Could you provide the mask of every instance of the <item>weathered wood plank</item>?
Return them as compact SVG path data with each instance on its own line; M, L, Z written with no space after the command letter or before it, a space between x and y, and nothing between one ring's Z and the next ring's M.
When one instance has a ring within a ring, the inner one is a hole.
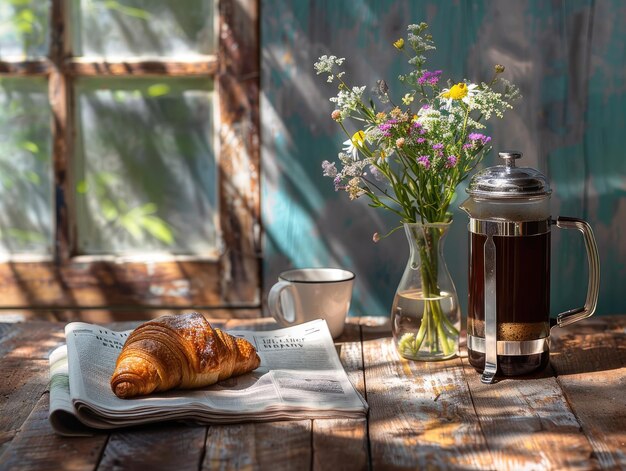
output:
M140 322L144 322L164 315L179 314L195 311L199 312L205 316L209 321L219 321L223 322L229 319L252 319L260 317L260 309L198 309L192 308L182 309L178 308L164 309L151 309L137 308L135 309L121 309L117 310L103 309L90 309L54 310L46 311L54 314L56 320L65 322L80 321L98 324L106 324L111 328L117 329L122 328L126 329L133 327L123 326L125 322L136 325ZM111 326L118 323L121 327ZM2 318L0 313L0 322Z
M260 93L259 60L259 0L221 0L219 4L219 72L217 76L217 90L219 94L220 122L218 133L220 146L219 169L219 191L220 223L226 248L220 260L220 276L218 284L223 300L234 302L241 299L253 300L260 305L261 301L261 257L262 253L260 215L260 140L259 99Z
M311 465L311 421L307 420L220 426L209 426L206 444L206 452L201 469L231 470L236 469L300 470L309 469Z
M76 235L70 228L70 215L73 208L73 183L68 176L73 172L68 168L71 159L74 141L73 137L74 117L72 85L71 78L63 74L63 59L70 53L69 28L64 25L67 16L61 1L53 1L51 5L50 19L51 27L51 41L49 54L50 64L50 72L48 82L48 93L52 118L52 164L54 187L55 220L54 231L54 265L67 262L72 250L69 240ZM46 293L49 287L42 279L39 285L29 285L23 281L15 267L9 267L13 276L6 279L16 284L15 288L21 296L22 303L15 304L14 298L6 297L2 304L30 307L38 306L31 300L38 298L39 292ZM53 274L55 269L48 272Z
M64 309L73 308L95 308L110 307L120 309L137 306L159 308L184 308L193 307L251 309L257 310L260 306L258 296L250 296L244 292L231 294L228 299L223 298L219 281L222 275L216 263L174 259L157 263L149 260L122 263L113 259L81 263L69 263L60 268L53 262L38 262L10 265L0 263L0 297L4 308L48 308L61 305Z
M17 471L70 470L78 471L95 469L108 435L100 434L90 437L60 437L53 432L48 419L49 405L49 398L47 392L38 401L27 420L4 454L0 455L0 468L4 471L13 470Z
M212 55L199 58L195 60L182 61L178 60L144 60L136 58L130 58L122 60L104 60L98 61L91 59L70 59L65 61L64 68L67 73L73 76L159 76L182 77L208 77L216 74L218 67L218 56Z
M295 421L241 424L236 425L210 426L208 430L205 457L203 463L203 469L247 469L251 468L262 469L266 468L277 469L309 469L311 460L311 443L312 421L308 420ZM279 327L272 318L244 320L229 320L225 326L225 330L271 330Z
M8 447L11 437L15 435L31 413L33 408L47 388L49 367L47 358L50 351L64 341L62 324L57 324L33 322L15 325L0 344L0 375L2 379L0 383L0 430L6 434L0 445L0 455Z
M111 434L98 468L103 470L112 469L151 469L180 471L191 470L196 471L199 467L203 456L206 436L206 427L185 425L170 423L163 423L156 426L154 424L143 427L133 428Z
M570 328L552 330L552 349L551 362L557 375L557 380L564 392L566 398L582 427L593 448L594 455L602 469L626 469L626 399L624 393L626 389L626 334L624 316L608 318L595 318L586 320Z
M247 424L232 426L210 426L207 441L207 454L204 465L211 468L226 469L246 467L253 463L262 469L265 463L272 463L272 467L300 469L301 467L308 468L312 458L314 469L326 469L331 465L335 470L346 466L350 469L365 469L368 463L367 450L366 419L336 420L326 419L324 420L279 422L258 424ZM360 391L364 392L360 342L360 329L356 322L347 325L343 335L337 341L341 359L352 381ZM226 329L270 330L279 327L272 318L252 320L232 320L227 323ZM276 462L266 461L265 451L259 459L259 451L269 446L273 448L276 441L287 443L290 448L287 457L283 456L270 458ZM269 444L259 443L260 437L264 437L264 432L268 427L272 427L272 435L276 435ZM298 461L290 463L294 458Z
M368 453L367 428L367 419L335 419L313 420L312 436L313 469L327 469L331 468L335 470L348 469L352 470L367 469L369 460ZM361 341L361 332L357 319L351 320L346 324L343 334L337 339L336 344L339 350L339 356L351 382L364 397L366 396L363 368Z
M371 454L372 469L495 469L478 422L464 374L460 358L439 362L411 362L400 358L389 336L389 324L381 326L362 326L363 336L363 351L367 397L370 408L369 417L369 434Z
M38 60L26 61L10 61L2 60L0 63L0 75L17 76L38 76L47 75L50 71L50 65L47 60L37 61Z
M501 470L512 469L594 469L598 466L593 457L591 446L583 433L575 416L569 407L561 389L553 376L550 368L538 375L514 379L502 379L494 384L483 384L477 371L464 359L465 373L481 428L494 461L495 469Z

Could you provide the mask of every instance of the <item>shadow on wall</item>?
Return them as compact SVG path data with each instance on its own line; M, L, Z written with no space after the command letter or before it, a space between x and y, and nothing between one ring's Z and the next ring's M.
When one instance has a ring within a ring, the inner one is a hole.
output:
M321 176L321 161L333 161L345 138L329 116L333 106L327 99L337 91L314 73L313 64L322 53L346 57L346 76L352 84L373 86L377 79L386 78L398 102L403 93L394 77L406 71L405 59L390 44L405 34L407 22L427 21L439 49L427 67L441 70L454 81L466 77L476 82L490 76L495 62L507 66L506 77L520 86L524 99L501 121L495 122L486 132L493 136L493 150L482 165L496 165L498 149L515 148L525 152L524 165L534 167L546 174L553 185L552 213L587 219L595 229L601 254L603 279L598 313L626 312L626 305L619 293L625 279L626 254L616 237L626 229L623 213L626 167L621 148L610 136L623 135L624 117L615 110L626 98L623 88L600 89L594 79L601 76L615 84L625 76L624 57L618 53L626 28L611 13L611 4L620 12L618 1L595 5L584 2L477 1L473 2L427 1L297 2L277 0L263 2L261 14L262 29L262 211L266 236L264 276L266 293L283 269L307 266L340 266L355 271L357 278L351 315L387 315L408 255L408 247L401 231L375 246L371 241L373 232L386 233L398 223L390 214L367 207L367 201L350 202L346 194L333 192L332 181ZM583 304L586 290L586 263L579 237L554 234L552 264L552 312L559 312ZM467 299L467 216L457 209L466 196L462 185L453 204L455 221L446 242L446 257L464 313ZM608 107L608 117L604 118L602 109Z

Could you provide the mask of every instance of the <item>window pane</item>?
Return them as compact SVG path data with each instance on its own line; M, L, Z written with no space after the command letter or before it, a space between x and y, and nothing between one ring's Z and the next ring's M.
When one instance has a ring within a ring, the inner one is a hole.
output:
M214 27L216 0L73 0L74 32L73 37L75 54L81 56L102 56L108 58L135 56L191 56L201 54L212 54L215 49L216 40Z
M84 254L117 254L162 251L177 254L203 254L216 247L217 191L216 167L213 140L213 87L211 81L203 79L158 80L140 79L80 79L77 83L77 135L75 167L79 251Z
M47 82L42 78L0 78L0 253L4 256L11 254L28 253L43 255L52 255L53 216L52 199L51 133L50 129L51 115L48 103Z
M11 57L34 58L47 56L48 51L49 21L49 6L51 2L40 0L0 0L0 57L4 59Z

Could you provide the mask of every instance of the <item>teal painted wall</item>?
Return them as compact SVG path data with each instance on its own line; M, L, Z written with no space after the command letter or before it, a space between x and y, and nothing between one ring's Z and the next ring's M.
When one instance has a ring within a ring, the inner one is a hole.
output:
M444 70L444 76L457 80L466 77L474 81L490 78L494 63L506 65L505 76L520 86L524 98L513 111L490 127L494 149L483 165L496 165L497 149L522 149L526 166L536 167L549 177L554 191L551 202L552 216L565 215L587 219L594 229L600 250L602 279L598 314L626 313L626 303L621 292L626 283L626 153L622 139L626 134L626 3L619 0L565 0L417 1L261 0L261 29L262 213L265 231L264 294L284 269L308 266L341 266L355 271L357 278L351 315L387 315L409 251L401 231L376 245L370 240L374 232L385 233L397 224L392 215L367 207L367 200L349 201L346 193L333 191L331 180L321 176L321 161L333 161L345 138L330 117L333 87L314 74L313 63L323 53L347 58L347 72L353 83L371 86L382 77L395 86L397 102L404 93L394 78L408 69L404 58L393 49L392 42L405 34L407 23L428 22L438 47L428 66ZM554 230L552 250L552 309L555 313L584 304L587 275L582 238L574 232ZM454 204L454 223L446 244L446 257L465 313L467 293L467 217L457 209L465 194L463 185Z

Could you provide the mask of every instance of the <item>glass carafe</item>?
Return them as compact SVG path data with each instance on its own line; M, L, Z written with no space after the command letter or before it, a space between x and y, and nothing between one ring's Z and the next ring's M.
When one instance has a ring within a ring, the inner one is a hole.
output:
M406 223L404 227L410 249L409 259L394 298L391 316L392 331L395 344L401 356L413 360L440 360L452 357L457 354L460 324L460 313L457 294L443 255L443 245L450 223Z
M599 291L599 261L597 248L591 228L584 220L562 217L552 220L549 209L550 187L545 176L533 169L516 167L515 160L521 157L520 152L500 152L506 165L487 168L473 177L467 190L470 196L461 206L469 215L469 296L467 330L469 363L483 373L481 380L486 383L493 382L496 373L508 376L527 374L544 368L549 361L550 309L550 238L552 226L577 229L583 233L589 265L589 285L585 305L557 315L556 323L561 327L591 316L595 310Z

